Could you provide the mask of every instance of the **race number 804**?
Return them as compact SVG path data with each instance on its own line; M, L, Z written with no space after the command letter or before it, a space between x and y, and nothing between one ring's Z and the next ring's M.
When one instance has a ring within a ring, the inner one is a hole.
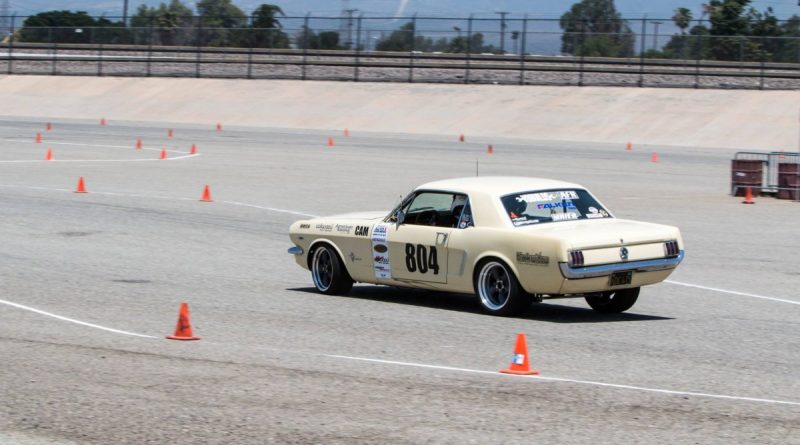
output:
M439 270L437 251L436 246L427 246L419 244L416 246L408 242L405 246L405 262L408 271L412 273L418 271L423 274L426 274L429 270L433 272L434 276L438 274Z

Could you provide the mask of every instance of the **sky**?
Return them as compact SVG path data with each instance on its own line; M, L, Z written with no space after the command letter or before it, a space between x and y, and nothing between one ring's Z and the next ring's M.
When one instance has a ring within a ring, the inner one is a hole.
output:
M307 14L332 16L337 15L344 9L353 8L367 16L411 15L445 17L463 17L473 13L479 18L497 17L496 12L506 11L519 18L525 14L535 18L557 18L572 6L573 1L554 0L350 0L232 0L235 4L248 13L264 2L280 5L288 15L303 15ZM122 16L123 0L104 0L100 1L80 0L9 0L11 11L21 15L31 15L42 11L58 9L85 10L93 15ZM617 9L627 18L639 18L647 14L648 18L670 18L677 7L688 7L699 17L702 3L708 0L616 0ZM798 0L753 0L750 5L761 11L771 6L779 18L787 18L794 14L800 15ZM158 5L162 0L129 0L129 11L134 11L139 4ZM185 4L193 6L195 2L184 0Z

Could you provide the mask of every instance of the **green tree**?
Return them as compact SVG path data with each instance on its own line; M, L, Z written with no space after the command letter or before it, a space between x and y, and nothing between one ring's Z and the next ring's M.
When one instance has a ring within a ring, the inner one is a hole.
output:
M80 43L119 43L123 37L123 24L119 22L112 22L104 18L95 19L84 11L54 10L40 13L29 17L23 22L23 26L19 33L19 40L27 42Z
M376 45L376 50L381 51L410 51L414 42L415 27L413 22L408 22L400 27L399 29L394 31L387 37L378 41Z
M339 33L335 31L324 31L317 34L312 29L304 27L302 31L298 35L297 39L301 47L305 45L309 49L325 49L329 50L338 49L342 49L343 47L339 45L340 37Z
M711 33L711 56L717 60L739 60L745 52L751 52L755 50L751 48L746 49L741 46L750 43L737 36L748 36L750 32L750 22L745 13L750 0L712 0L708 5L710 13Z
M561 53L591 56L626 57L633 55L635 37L627 23L617 11L613 0L581 0L580 2L573 4L570 10L561 16L560 25L563 31Z
M289 48L289 37L286 33L282 31L282 26L280 22L277 18L278 15L285 15L280 7L272 4L262 4L254 10L252 18L251 29L252 44L254 47L267 48Z
M244 12L229 0L198 0L196 6L202 25L201 34L199 38L200 43L205 46L248 46L247 32L241 30L247 26L247 17Z
M188 45L193 43L195 31L191 9L179 0L171 0L169 4L162 3L157 7L148 7L143 4L138 7L130 22L137 44L150 43L150 35L152 31L152 44L169 46L178 45Z

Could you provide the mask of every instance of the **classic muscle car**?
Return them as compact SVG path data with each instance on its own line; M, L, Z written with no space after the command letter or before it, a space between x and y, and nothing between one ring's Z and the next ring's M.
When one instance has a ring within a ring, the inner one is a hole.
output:
M616 313L628 310L637 300L641 286L658 283L666 279L684 258L684 245L677 227L614 218L609 210L582 186L555 180L513 177L471 177L433 182L418 186L390 212L355 213L297 221L290 228L290 238L294 245L289 251L300 266L310 270L315 289L326 294L346 294L355 282L476 294L485 312L498 315L513 315L546 298L582 297L598 312Z

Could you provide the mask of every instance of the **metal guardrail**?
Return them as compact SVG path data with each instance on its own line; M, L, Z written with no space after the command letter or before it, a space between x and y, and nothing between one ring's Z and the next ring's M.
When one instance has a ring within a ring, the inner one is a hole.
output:
M331 80L512 84L529 85L601 85L708 88L800 89L800 64L756 62L722 62L718 61L635 58L615 58L494 54L468 54L347 50L281 49L132 45L82 44L46 44L13 42L0 45L0 69L10 74L250 78L314 79Z

